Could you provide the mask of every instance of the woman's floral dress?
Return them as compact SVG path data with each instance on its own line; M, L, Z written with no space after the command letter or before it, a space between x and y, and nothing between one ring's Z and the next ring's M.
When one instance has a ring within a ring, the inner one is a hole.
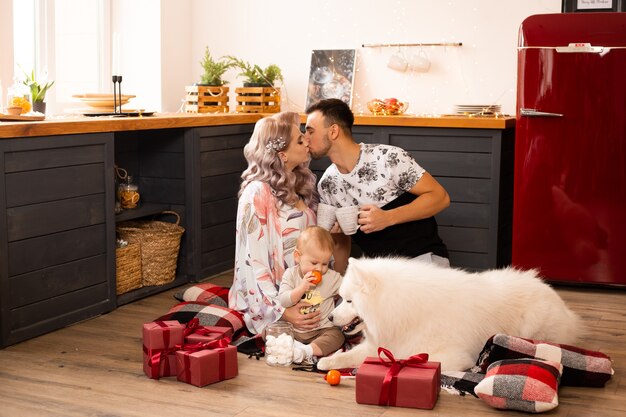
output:
M278 209L277 200L268 184L256 180L246 186L239 200L236 224L236 245L234 279L229 295L229 307L242 313L247 327L253 333L262 333L265 327L281 318L284 310L278 299L278 291L284 271L295 264L293 254L297 238L303 229L316 223L316 214L309 208L303 211L291 206L282 206Z

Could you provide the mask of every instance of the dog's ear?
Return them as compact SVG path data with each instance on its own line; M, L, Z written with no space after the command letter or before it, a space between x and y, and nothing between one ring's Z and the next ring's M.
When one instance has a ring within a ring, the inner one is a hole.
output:
M368 272L367 265L362 265L362 262L360 260L350 257L348 263L350 272L354 283L359 286L364 294L371 293L375 291L377 282L375 277L370 273Z

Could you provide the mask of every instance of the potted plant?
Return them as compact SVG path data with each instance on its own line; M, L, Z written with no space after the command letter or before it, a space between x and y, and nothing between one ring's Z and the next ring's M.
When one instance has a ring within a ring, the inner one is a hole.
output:
M228 82L221 78L227 70L234 65L223 57L216 60L212 57L207 45L204 56L200 63L204 71L201 76L200 81L191 86L186 86L186 96L185 111L189 113L226 113L229 111L228 102L228 94L229 88L224 85Z
M33 69L30 75L25 71L23 71L26 77L22 84L26 85L30 90L31 94L31 98L33 106L33 110L45 114L46 107L45 98L47 92L49 88L51 88L55 81L49 81L44 84L42 84L36 80L35 73Z
M204 71L204 72L201 76L201 81L196 85L222 86L228 82L222 79L223 74L229 69L233 67L233 63L223 57L217 60L214 60L210 53L208 45L205 50L205 55L200 63Z
M272 87L276 80L284 81L281 70L277 65L271 64L264 69L254 63L254 65L233 56L227 56L226 58L232 65L240 70L239 76L244 77L244 87Z
M227 60L240 70L238 76L244 78L243 87L235 90L238 94L236 98L238 104L237 108L237 112L268 113L280 112L280 88L273 85L277 80L284 81L281 70L277 65L271 64L264 69L259 66L240 59L233 56L226 56Z

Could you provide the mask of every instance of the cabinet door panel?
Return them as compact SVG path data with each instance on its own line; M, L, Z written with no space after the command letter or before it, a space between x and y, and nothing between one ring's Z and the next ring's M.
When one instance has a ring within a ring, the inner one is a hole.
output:
M105 253L106 249L106 236L105 225L101 224L60 233L22 240L9 243L8 248L9 261L8 266L9 276L21 274L55 265Z
M461 267L465 269L472 270L483 270L496 267L495 266L492 261L490 261L488 254L481 253L477 253L453 251L449 251L449 257L450 263L452 267Z
M228 149L230 150L225 150L206 152L201 153L200 159L201 169L201 177L204 177L218 174L233 173L241 173L247 166L242 149Z
M491 178L491 154L485 154L475 153L411 151L409 152L418 163L421 166L433 176L451 176L481 178Z
M9 278L9 308L14 308L40 301L101 283L106 283L107 279L106 272L106 256L102 254L97 256L42 269L37 271Z
M105 185L104 176L104 169L102 164L92 164L88 165L72 166L67 167L20 172L6 175L6 185L7 207L13 207L23 205L69 198L88 194L103 193Z
M207 274L212 274L230 269L234 266L235 245L233 244L203 253L201 263L203 270L205 270Z
M471 132L465 130L463 133L466 137L461 137L431 130L423 129L424 133L420 134L412 133L403 134L393 133L389 136L391 145L397 146L410 151L446 151L470 153L490 153L492 148L492 139L491 135L484 137L470 137Z
M448 208L436 215L436 219L439 226L469 227L480 228L489 228L489 223L490 209L489 205L485 204L465 203L456 202L451 204Z
M202 203L233 197L237 196L241 179L241 172L236 173L206 177L201 179L201 187Z
M10 151L5 154L5 173L35 170L74 165L90 164L104 161L104 149L102 145L84 145L86 146L49 147L42 149L33 149L21 151Z
M70 314L74 316L78 316L81 309L90 309L108 299L108 284L102 283L41 301L36 303L27 305L10 310L10 314L11 331L29 327L35 324L51 320L58 321L59 317Z
M238 200L234 197L229 199L221 200L204 204L202 205L201 218L201 224L203 228L227 222L233 222L236 220L236 216Z
M221 129L203 130L199 129L200 144L199 151L203 152L224 149L241 149L248 143L251 133L252 127L242 130L241 128L234 130L227 127L222 127ZM249 132L244 131L249 129Z
M205 228L202 229L202 252L207 252L230 245L235 244L235 221Z
M96 194L51 202L11 208L6 210L7 220L8 238L9 242L82 227L105 222L105 194Z
M454 177L438 177L437 181L445 188L449 195L451 200L451 206L459 202L484 203L490 203L491 181L487 179L464 178Z
M439 229L439 234L449 250L454 251L463 251L479 253L487 253L489 249L489 229L440 226Z

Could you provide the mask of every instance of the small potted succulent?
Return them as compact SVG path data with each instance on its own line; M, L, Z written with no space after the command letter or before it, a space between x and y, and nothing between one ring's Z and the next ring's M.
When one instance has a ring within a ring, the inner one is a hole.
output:
M33 106L33 110L45 114L46 108L45 98L47 91L51 88L55 81L48 81L44 83L46 84L38 82L36 79L34 70L32 70L30 75L24 71L26 78L23 82L30 90L31 94L31 98Z

